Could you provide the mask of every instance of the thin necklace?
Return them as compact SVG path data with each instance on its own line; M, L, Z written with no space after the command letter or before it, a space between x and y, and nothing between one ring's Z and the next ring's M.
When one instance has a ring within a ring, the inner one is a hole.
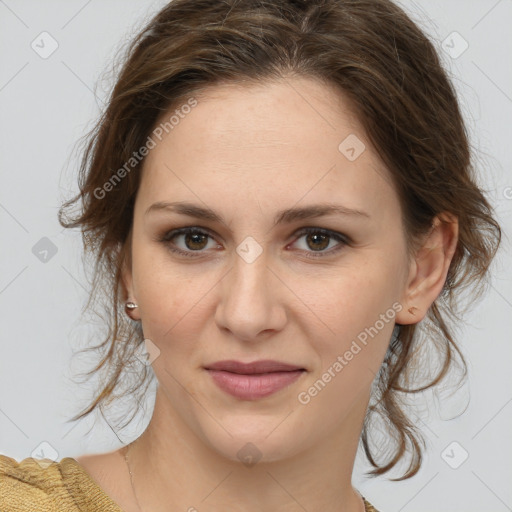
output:
M142 512L142 509L138 500L137 496L133 482L133 475L131 470L130 467L128 459L128 452L130 448L131 445L128 445L124 453L124 456L130 476L130 480L132 489L135 499L138 508L140 512ZM356 490L356 491L359 495L363 503L363 511L366 511L366 501L364 497Z
M132 489L135 499L138 508L140 512L142 512L142 509L138 500L133 481L133 475L131 470L130 467L128 459L128 452L131 445L128 445L124 453L124 456L130 476L130 480Z

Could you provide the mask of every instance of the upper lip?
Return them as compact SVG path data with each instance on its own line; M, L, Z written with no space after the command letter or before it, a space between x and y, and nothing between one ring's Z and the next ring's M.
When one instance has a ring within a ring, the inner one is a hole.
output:
M272 360L262 360L249 363L245 363L234 360L227 360L223 361L219 361L211 364L205 367L208 370L221 370L239 374L255 374L276 372L289 371L304 370L304 368L299 366Z

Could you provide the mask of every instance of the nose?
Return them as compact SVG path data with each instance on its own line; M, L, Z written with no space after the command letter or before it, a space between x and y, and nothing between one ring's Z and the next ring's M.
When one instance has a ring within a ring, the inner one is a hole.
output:
M228 330L235 338L246 341L259 341L263 334L267 335L271 332L282 330L287 320L285 303L286 297L286 288L275 271L270 268L268 259L264 251L255 261L250 262L239 256L238 254L234 255L234 263L231 269L220 282L220 295L215 316L216 323L221 330Z

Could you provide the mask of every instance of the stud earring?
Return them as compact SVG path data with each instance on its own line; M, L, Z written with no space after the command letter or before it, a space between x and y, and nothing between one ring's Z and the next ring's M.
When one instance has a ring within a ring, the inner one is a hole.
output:
M134 309L138 307L138 305L131 301L127 301L125 305L125 307L129 310L130 310Z
M413 311L419 309L417 308L413 306L414 307L409 308L408 311L409 313L413 315L416 313Z

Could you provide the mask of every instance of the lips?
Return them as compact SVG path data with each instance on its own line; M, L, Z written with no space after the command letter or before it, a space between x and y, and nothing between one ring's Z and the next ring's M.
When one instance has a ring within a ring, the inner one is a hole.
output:
M206 366L206 370L218 370L247 375L291 371L304 370L304 368L302 367L272 360L262 360L249 363L244 363L233 360L227 360L225 361L220 361Z
M244 363L231 360L229 361L220 361L209 365L205 368L215 384L224 392L241 400L257 400L267 397L291 385L296 381L307 371L303 367L270 360L258 361L251 363Z

